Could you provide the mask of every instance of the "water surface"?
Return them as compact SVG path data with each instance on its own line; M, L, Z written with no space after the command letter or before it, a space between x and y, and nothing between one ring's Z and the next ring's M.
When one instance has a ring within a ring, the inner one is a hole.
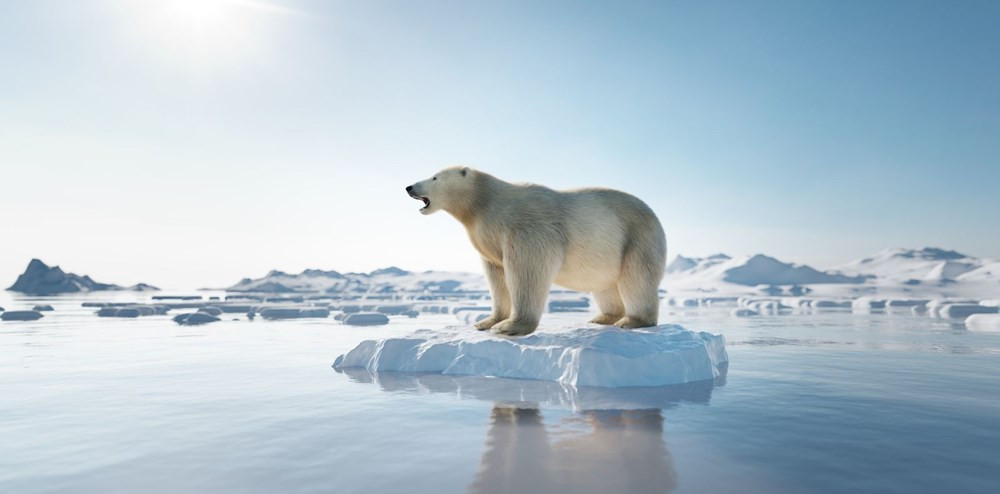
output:
M271 322L229 321L194 328L178 327L165 315L126 320L98 318L80 304L86 297L16 298L4 293L0 305L13 310L44 301L57 309L38 322L0 322L0 492L796 492L997 492L1000 479L1000 334L968 332L961 326L905 313L866 315L838 312L737 319L718 309L665 314L662 321L725 334L731 362L720 380L675 387L612 390L567 388L554 383L436 375L339 373L330 367L335 357L363 339L455 324L454 315L424 315L376 328L352 328L330 319ZM548 314L544 324L568 324L589 319L585 313Z

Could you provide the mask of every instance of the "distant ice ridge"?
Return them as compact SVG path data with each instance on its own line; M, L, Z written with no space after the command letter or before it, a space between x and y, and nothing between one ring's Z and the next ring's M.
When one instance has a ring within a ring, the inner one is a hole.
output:
M796 297L808 295L815 298L838 299L854 299L865 296L883 299L995 298L1000 292L1000 261L973 257L954 251L931 247L918 249L890 248L871 256L824 271L807 266L788 263L763 255L735 257L719 254L704 258L676 257L669 265L662 285L674 299L682 298L696 306L704 299L745 295L758 295Z
M664 325L640 330L625 330L601 326L544 328L531 335L517 338L506 338L464 327L449 327L442 330L419 330L407 336L365 341L349 352L336 358L334 368L362 368L372 372L431 372L452 375L486 376L554 381L567 385L605 387L660 386L716 379L720 372L719 366L728 362L724 336L704 332L693 332L676 325Z
M274 270L262 278L254 279L246 278L226 290L232 292L301 293L383 293L406 292L450 293L458 291L486 291L486 285L483 276L477 273L460 273L433 271L417 272L409 272L396 267L389 267L366 273L342 273L330 270L308 269L298 274L292 274Z

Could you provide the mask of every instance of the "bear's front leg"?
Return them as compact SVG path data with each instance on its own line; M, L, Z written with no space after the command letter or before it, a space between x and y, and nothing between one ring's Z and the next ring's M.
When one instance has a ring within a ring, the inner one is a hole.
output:
M475 324L474 327L479 330L487 330L509 317L510 311L510 295L505 280L503 268L484 259L482 260L485 274L490 286L490 290L492 301L492 313L489 317Z
M555 248L539 242L526 242L522 244L513 243L504 249L503 271L511 299L511 310L509 318L497 324L490 330L494 333L511 336L526 335L535 331L543 313L549 290L561 265L561 252Z
M611 325L618 321L624 316L625 310L617 285L592 294L597 305L601 313L589 322L591 323L605 325Z

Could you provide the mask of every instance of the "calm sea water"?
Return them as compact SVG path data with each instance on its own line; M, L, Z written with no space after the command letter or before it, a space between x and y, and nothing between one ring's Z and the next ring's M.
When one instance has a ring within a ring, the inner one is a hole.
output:
M432 375L339 373L330 368L334 358L364 339L453 324L454 316L439 315L397 320L380 328L352 328L330 319L305 321L227 321L196 328L179 327L164 316L127 320L100 319L79 304L86 298L17 298L5 293L0 301L9 311L43 301L57 309L38 322L0 322L0 493L67 492L407 492L768 492L1000 492L1000 334L972 333L957 325L904 313L860 315L847 312L737 319L720 310L665 314L662 321L725 334L731 362L723 379L685 386L623 390L569 389L551 383ZM542 325L585 321L587 314L549 315Z

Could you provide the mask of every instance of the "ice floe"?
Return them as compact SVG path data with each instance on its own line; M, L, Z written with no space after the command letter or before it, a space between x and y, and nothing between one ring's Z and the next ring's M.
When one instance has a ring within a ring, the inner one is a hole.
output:
M187 325L189 326L206 324L220 321L220 318L205 313L195 312L196 313L181 314L174 317L173 320L180 325Z
M975 314L997 314L999 309L996 307L990 307L977 304L944 304L939 311L940 317L954 319L963 319Z
M566 385L608 387L659 386L715 379L720 374L719 365L728 362L724 337L706 332L693 332L673 324L638 330L625 330L595 325L583 327L544 328L531 335L517 338L506 338L464 327L450 327L439 330L419 330L407 336L365 341L334 361L335 369L362 368L372 372L428 372L449 375L471 375L555 381Z
M29 311L7 311L0 314L0 320L7 321L33 321L42 318L43 314L40 312L31 310Z
M363 326L384 325L389 323L389 318L383 314L375 312L359 312L346 315L343 319L343 322L348 325L359 326Z
M994 314L974 314L965 319L965 324L967 329L975 331L993 331L1000 332L1000 314Z

